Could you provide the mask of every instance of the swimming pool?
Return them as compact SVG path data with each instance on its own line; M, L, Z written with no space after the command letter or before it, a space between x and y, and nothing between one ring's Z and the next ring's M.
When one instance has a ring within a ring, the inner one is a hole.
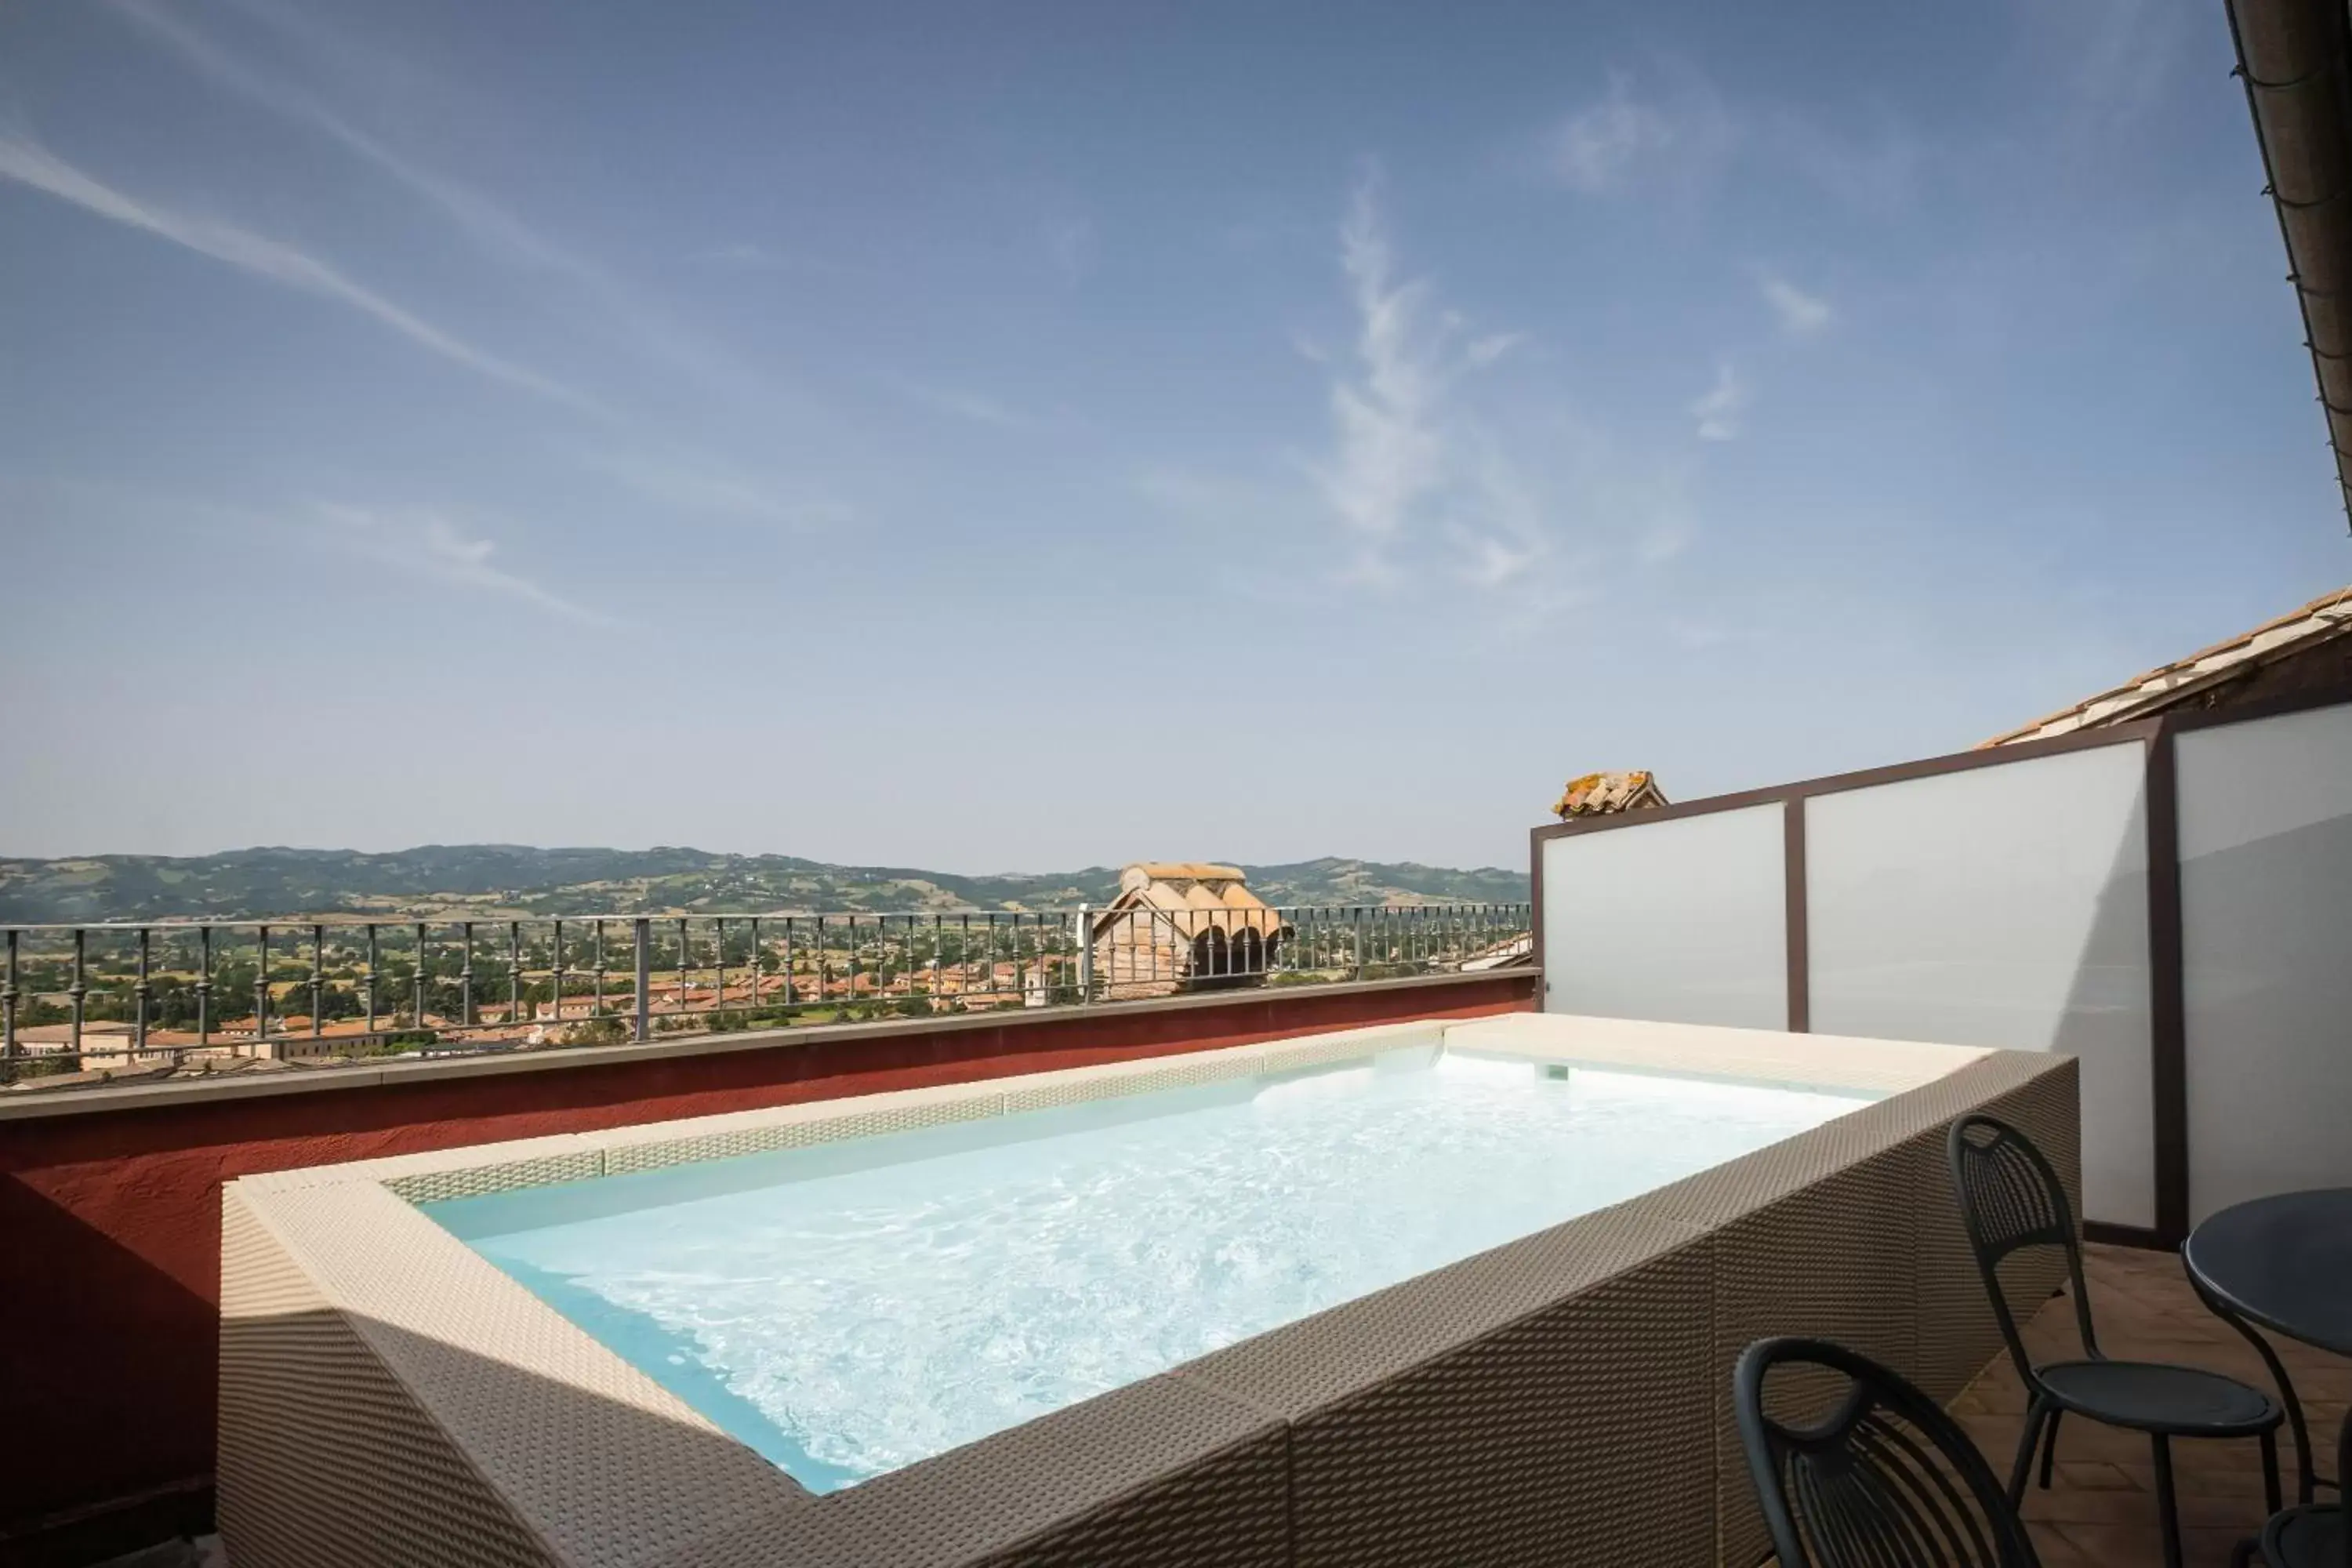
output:
M1157 1373L1198 1356L1761 1148L1866 1104L1871 1096L1614 1069L1427 1044L1356 1059L912 1131L425 1205L426 1214L582 1328L815 1493L835 1490Z
M1690 1564L1758 1561L1768 1549L1724 1394L1738 1350L1763 1333L1810 1331L1858 1346L1948 1400L2001 1347L1942 1171L1952 1119L1982 1109L2025 1128L2078 1191L2079 1073L2064 1057L1531 1013L1405 1023L785 1103L242 1176L223 1187L217 1517L240 1568L467 1561L493 1568L824 1563L828 1568L1121 1568L1477 1560ZM829 1344L774 1332L787 1285L805 1305L849 1300ZM727 1252L716 1214L770 1250L763 1274L702 1255ZM756 1374L785 1389L831 1365L837 1384L779 1405ZM932 1323L956 1336L927 1350L908 1336ZM2055 1273L2017 1281L2021 1300L2058 1283ZM761 1208L798 1205L792 1227Z

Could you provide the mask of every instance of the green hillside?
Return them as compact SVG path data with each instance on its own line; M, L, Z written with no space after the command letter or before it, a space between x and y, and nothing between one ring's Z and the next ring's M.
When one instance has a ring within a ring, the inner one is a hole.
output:
M1117 868L1097 867L1067 872L969 877L913 868L832 865L789 857L722 855L680 847L635 851L477 845L425 847L389 853L259 847L202 857L106 856L57 859L0 859L0 923L52 923L172 918L256 919L368 913L503 917L570 913L613 914L698 910L816 912L971 909L1032 910L1107 902L1116 891ZM1373 904L1394 901L1520 901L1528 898L1526 873L1492 868L1470 870L1328 858L1306 862L1245 868L1252 889L1274 904Z

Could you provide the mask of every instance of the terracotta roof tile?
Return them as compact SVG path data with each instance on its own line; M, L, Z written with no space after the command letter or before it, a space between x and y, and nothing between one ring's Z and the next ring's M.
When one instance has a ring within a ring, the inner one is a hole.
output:
M2325 594L2293 611L2029 723L1980 742L1979 749L2068 733L2077 730L2146 717L2175 705L2189 697L2286 655L2352 632L2352 585Z
M1562 818L1609 814L1663 805L1669 803L1651 773L1645 771L1593 773L1571 779L1551 810Z

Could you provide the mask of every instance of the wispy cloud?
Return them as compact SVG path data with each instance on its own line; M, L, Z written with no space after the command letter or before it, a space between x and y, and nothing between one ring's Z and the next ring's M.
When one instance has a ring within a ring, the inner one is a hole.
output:
M1471 364L1478 366L1491 365L1524 344L1527 340L1526 334L1521 332L1501 332L1480 337L1470 343L1466 351L1466 357Z
M1546 129L1536 143L1534 163L1543 178L1582 195L1594 196L1664 191L1682 195L1709 188L1736 161L1766 177L1801 180L1848 205L1878 213L1899 207L1912 199L1927 152L1899 120L1885 115L1864 134L1826 122L1813 112L1734 100L1723 93L1706 73L1685 60L1665 58L1641 73L1612 69L1601 92ZM2135 0L2095 0L2100 4L2129 5Z
M1629 78L1613 73L1604 95L1566 118L1551 139L1552 170L1562 184L1590 195L1617 189L1634 162L1670 144L1673 133L1661 111L1634 100Z
M1655 179L1685 184L1713 173L1730 154L1740 138L1738 125L1709 82L1698 72L1678 68L1669 71L1665 92L1653 95L1641 92L1632 73L1613 70L1602 93L1559 121L1544 140L1542 163L1550 178L1574 191L1591 195L1613 194Z
M1743 418L1751 400L1749 390L1738 376L1733 365L1727 361L1718 363L1716 379L1709 390L1690 405L1690 414L1697 421L1696 434L1701 440L1719 442L1733 440L1740 434Z
M444 512L428 510L378 510L337 503L319 503L315 510L331 542L373 562L447 586L506 596L562 618L610 628L615 622L493 562L496 545Z
M650 355L698 374L726 374L715 354L606 268L553 239L481 191L423 163L363 130L313 92L272 75L224 47L215 37L191 26L181 9L148 0L107 0L113 9L220 88L276 116L319 133L434 208L469 243L498 260L562 278L594 304L600 320L616 324L628 340ZM315 16L291 16L259 0L240 0L239 10L253 21L280 32L312 37L321 26ZM347 60L364 52L340 47L333 52Z
M1811 336L1829 326L1834 318L1834 310L1826 298L1805 292L1778 275L1767 273L1759 279L1760 293L1774 313L1783 331L1792 336Z
M793 494L777 485L693 454L595 448L580 454L585 466L664 510L731 521L803 529L836 526L851 521L855 513L846 504L825 498Z
M1443 329L1425 324L1426 283L1397 281L1381 205L1381 177L1370 172L1360 182L1340 236L1340 261L1359 321L1356 374L1335 383L1330 393L1336 450L1318 476L1330 508L1363 542L1367 574L1381 575L1383 545L1403 532L1416 507L1444 479L1444 440L1437 426Z
M110 220L153 235L248 273L354 309L418 346L490 379L585 414L606 417L603 405L577 390L480 348L345 276L337 268L291 245L226 223L184 214L136 199L100 181L22 135L0 135L0 178L11 180Z
M1002 431L1033 433L1055 427L1056 420L1022 409L993 396L964 389L897 377L885 377L885 385L916 404L965 421Z
M1497 587L1522 577L1550 548L1539 510L1510 458L1458 396L1462 381L1496 362L1519 341L1517 333L1496 333L1459 342L1465 323L1459 313L1436 308L1431 283L1400 277L1382 205L1383 184L1377 168L1360 178L1339 234L1339 264L1357 326L1352 362L1331 386L1332 450L1309 467L1320 497L1354 542L1349 576L1370 584L1393 584L1402 577L1402 555L1441 540L1454 552L1454 574L1478 586Z

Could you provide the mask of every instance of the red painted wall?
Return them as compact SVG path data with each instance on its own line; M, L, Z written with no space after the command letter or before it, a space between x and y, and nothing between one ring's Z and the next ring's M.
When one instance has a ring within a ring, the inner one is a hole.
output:
M214 1459L220 1184L245 1173L1209 1048L1378 1022L1479 1016L1532 1007L1532 971L1512 971L1486 981L1248 993L1213 1006L1011 1015L1003 1023L952 1031L856 1030L856 1037L806 1038L761 1048L242 1099L192 1099L179 1105L0 1122L0 1546L37 1519L209 1478Z

